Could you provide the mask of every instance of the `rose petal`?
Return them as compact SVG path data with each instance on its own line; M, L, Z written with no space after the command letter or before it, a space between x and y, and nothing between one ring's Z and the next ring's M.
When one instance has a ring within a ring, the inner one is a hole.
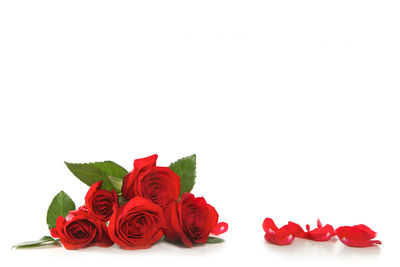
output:
M97 237L96 244L100 247L108 247L113 245L114 243L110 238L109 236L107 227L105 223L103 222L101 222L98 228L99 232L98 236Z
M159 155L155 154L144 158L134 160L134 169L140 169L146 167L151 167L156 166L156 163L158 156Z
M182 227L178 218L177 207L177 203L175 202L171 202L167 207L165 211L166 228L164 231L166 239L171 242L177 242L182 241L186 246L191 247L193 246L192 242L189 239L185 234L182 229Z
M344 244L348 246L355 247L364 247L373 246L377 244L382 244L382 242L378 240L370 240L376 236L376 232L372 231L368 226L364 225L360 224L362 225L348 226L343 226L336 229L336 233L340 241Z
M71 212L67 215L66 215L65 219L67 222L71 221L74 217L75 216L73 212Z
M219 215L216 210L213 206L207 203L206 205L208 209L209 213L209 229L211 233L218 223ZM206 203L205 199L204 202Z
M318 219L317 222L317 228L314 229L310 231L310 227L307 223L306 228L308 233L307 234L304 238L316 241L327 241L333 236L335 236L335 231L332 225L326 224L328 225L322 226L320 219Z
M300 225L296 223L289 221L286 227L287 227L292 234L296 237L303 237L307 234L306 233Z
M79 211L88 212L88 208L87 210L86 206L80 206L78 209Z
M266 233L264 237L265 237L265 240L274 244L281 245L288 245L292 243L295 237L299 235L303 235L304 232L302 228L298 224L291 222L290 222L286 225L280 228L277 227L274 222L271 218L266 218L263 223L263 228Z
M263 223L263 228L266 233L269 229L276 230L278 229L276 225L272 219L270 218L266 218Z
M52 237L54 238L58 238L59 236L58 232L56 228L51 228L50 231Z
M363 224L361 224L353 226L361 231L361 232L365 237L366 238L371 239L376 237L377 233L371 229L367 226Z
M221 222L219 223L215 226L211 232L211 233L215 235L219 235L225 233L228 229L228 224L225 222Z

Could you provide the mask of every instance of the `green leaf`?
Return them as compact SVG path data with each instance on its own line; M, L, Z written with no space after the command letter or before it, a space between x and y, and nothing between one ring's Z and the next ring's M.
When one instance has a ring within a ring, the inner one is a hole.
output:
M22 248L27 248L52 245L58 246L60 245L60 241L57 239L53 239L52 237L48 236L44 236L40 239L35 241L29 241L17 244L11 248L21 249Z
M114 189L118 193L122 192L121 191L122 186L123 182L123 178L116 177L112 176L108 176L109 179Z
M189 192L192 190L195 183L196 173L196 156L194 153L193 155L182 158L173 163L169 166L181 179L181 186L180 195L185 192Z
M120 196L119 194L118 199L120 206L121 206L127 203L127 199L126 201L125 199L121 194Z
M103 172L109 176L111 176L119 178L124 178L125 176L128 172L126 169L116 163L112 161L105 161L103 162L98 162L92 163L96 166L102 170Z
M47 214L47 222L49 229L56 227L56 221L58 217L60 215L64 217L68 214L69 211L74 210L76 208L74 203L70 197L64 192L60 191L53 199L48 209Z
M224 242L225 240L221 238L215 237L208 237L207 243L213 244L220 243Z
M118 193L120 193L123 179L128 172L128 171L119 165L111 161L103 161L105 162L85 163L80 164L78 163L72 163L64 162L68 168L76 177L89 186L93 185L96 182L101 180L103 181L102 186L103 189L110 190L113 188Z

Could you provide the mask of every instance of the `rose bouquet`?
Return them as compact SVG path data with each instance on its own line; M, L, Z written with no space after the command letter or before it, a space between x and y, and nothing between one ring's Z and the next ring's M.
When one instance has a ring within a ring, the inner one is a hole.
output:
M39 240L22 243L14 247L23 248L48 245L62 245L67 249L78 249L93 246L108 247L116 244L124 249L137 249L148 248L164 237L166 241L177 243L190 247L196 244L219 243L225 241L215 236L227 232L228 224L224 222L218 223L219 216L214 207L207 203L203 197L196 197L190 193L195 183L196 171L196 155L183 158L173 163L168 167L156 166L157 155L135 160L133 170L129 172L119 165L111 161L99 162L83 164L65 163L71 172L79 179L90 187L85 197L83 205L76 209L74 202L63 190L55 196L50 205L47 212L47 222L51 236L45 236Z

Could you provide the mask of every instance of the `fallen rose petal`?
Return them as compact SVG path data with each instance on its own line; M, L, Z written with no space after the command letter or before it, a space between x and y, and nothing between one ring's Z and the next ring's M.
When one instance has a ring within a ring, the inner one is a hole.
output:
M304 238L308 233L304 231L302 227L299 224L289 221L287 225L287 227L294 236L297 237Z
M351 247L364 247L373 246L378 244L382 244L382 242L378 240L370 240L376 237L376 233L367 226L362 224L358 225L352 226L343 226L336 229L336 233L340 241L344 244Z
M355 225L354 227L361 231L362 235L366 238L371 239L376 237L377 233L371 229L367 226L363 224L358 224L360 225Z
M219 235L225 233L228 229L228 224L225 222L221 222L219 223L212 229L211 233L215 235Z
M310 231L310 227L307 223L306 227L307 231L307 235L303 238L305 238L316 241L327 241L333 236L335 236L335 231L332 225L326 224L328 225L322 226L320 219L318 219L317 222L317 228L314 229Z
M290 222L286 225L280 228L277 227L274 222L271 218L266 218L263 223L263 228L266 233L264 237L266 241L279 245L287 245L291 244L295 237L304 235L304 231L301 227L301 226L295 223L291 222Z

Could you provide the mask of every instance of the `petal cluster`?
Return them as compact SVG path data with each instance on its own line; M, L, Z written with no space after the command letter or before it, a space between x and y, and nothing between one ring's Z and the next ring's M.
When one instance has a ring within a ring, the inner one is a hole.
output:
M290 245L296 237L321 242L330 240L333 236L337 236L342 243L348 246L355 247L366 247L381 244L381 241L372 239L376 237L376 232L372 231L368 226L362 224L353 226L344 226L340 227L335 230L332 225L328 224L323 226L320 220L317 221L317 228L311 229L307 223L305 232L299 224L290 222L279 229L271 218L266 218L263 223L263 228L265 232L265 241L278 245Z

